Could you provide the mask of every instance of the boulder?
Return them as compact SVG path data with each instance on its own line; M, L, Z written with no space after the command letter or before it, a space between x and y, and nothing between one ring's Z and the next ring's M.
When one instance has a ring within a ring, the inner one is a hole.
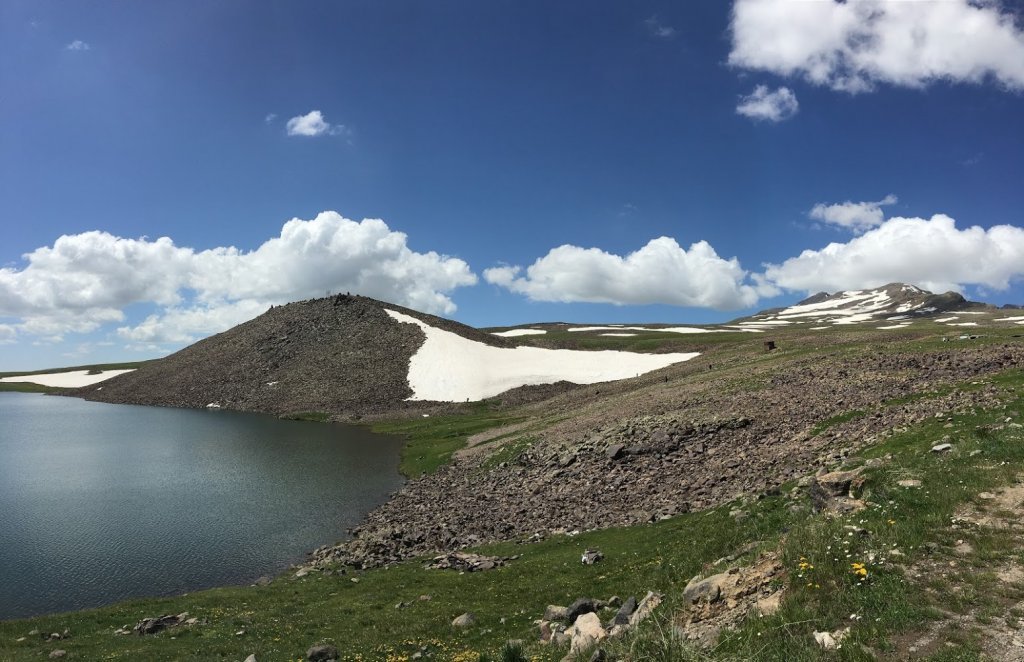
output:
M620 607L612 621L613 625L629 625L630 616L637 610L637 600L634 596L630 596Z
M476 623L476 616L470 612L467 612L455 618L452 622L453 627L464 629L470 627Z
M723 590L729 579L729 573L720 573L703 579L695 578L690 581L684 590L683 597L684 604L693 604L699 601L714 602L720 598Z
M588 650L607 637L607 633L602 626L599 617L593 612L582 614L566 632L571 638L570 655L576 655Z
M163 630L180 625L188 618L188 612L176 615L165 615L158 617L150 617L142 620L134 626L133 631L140 636L143 635L155 634Z
M327 662L339 659L339 654L337 648L332 645L326 644L319 644L309 648L306 653L306 660L309 662Z
M579 598L571 604L567 611L566 619L569 624L574 624L582 614L594 612L598 609L593 598Z
M605 449L605 457L611 460L616 460L622 457L624 453L624 444L614 444Z
M663 595L649 591L645 597L641 600L636 609L630 617L629 622L630 627L636 626L652 614L654 610L663 601Z

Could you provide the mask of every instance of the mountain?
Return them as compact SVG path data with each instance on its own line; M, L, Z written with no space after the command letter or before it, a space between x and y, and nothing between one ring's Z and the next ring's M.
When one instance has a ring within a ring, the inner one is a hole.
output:
M275 307L253 320L199 342L172 355L106 381L77 390L71 394L106 402L257 411L278 414L310 414L349 417L388 412L418 406L410 403L459 403L481 400L523 387L560 383L589 384L633 377L697 357L697 352L640 353L614 350L594 351L520 346L512 341L455 322L361 296L342 295Z
M283 414L301 412L337 412L364 413L393 408L414 394L406 378L410 359L424 341L424 333L414 325L400 323L386 312L395 311L479 343L500 347L510 346L509 342L458 323L361 296L339 295L275 306L257 318L200 341L176 353L99 384L77 390L71 394L103 402L202 408L212 405L229 409Z
M955 324L958 315L970 315L996 312L996 307L968 300L956 292L935 294L911 285L900 283L892 283L875 289L843 291L831 294L822 292L809 297L790 307L772 309L732 322L736 326L747 328L775 328L797 324L815 324L815 328L883 322L891 325L886 328L909 326L914 320L926 319Z

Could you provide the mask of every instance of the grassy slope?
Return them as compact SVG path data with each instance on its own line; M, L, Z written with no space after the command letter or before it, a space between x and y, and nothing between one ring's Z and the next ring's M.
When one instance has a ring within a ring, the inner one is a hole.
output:
M922 557L925 542L947 545L965 533L949 531L949 521L957 504L1011 482L1024 468L1024 439L1019 428L990 429L1009 412L1024 412L1024 374L1015 369L995 382L1009 402L1008 409L955 417L951 430L941 420L912 428L868 450L864 456L894 455L884 467L869 472L865 498L878 505L845 521L828 520L792 506L785 494L744 505L750 516L737 524L727 515L730 506L645 526L604 530L527 545L503 544L487 550L523 556L505 569L466 575L423 569L417 562L356 574L313 574L297 580L285 575L266 587L221 588L173 598L141 600L90 611L0 623L0 660L37 659L60 647L76 659L241 659L253 652L260 659L297 659L313 642L330 641L355 659L402 659L425 646L439 659L477 660L480 652L496 653L508 638L535 640L533 622L548 604L565 604L580 596L641 595L649 589L665 592L668 602L637 635L611 645L611 652L639 659L696 659L696 654L672 636L667 620L677 606L683 586L702 566L751 542L782 550L791 575L784 609L774 617L753 620L724 640L710 656L719 659L820 659L809 633L853 624L852 640L837 654L840 659L869 659L869 651L883 652L895 645L895 633L925 627L939 615L938 607L962 609L993 608L993 598L976 588L983 585L994 558L1017 554L1012 541L987 534L974 541L978 556L962 562L974 566L958 582L915 584L891 564L868 562L869 580L860 585L848 563L896 546L909 564ZM413 436L405 466L408 473L434 468L472 433L508 420L484 406L466 417L423 419L381 428ZM113 635L115 629L149 616L185 611L205 621L203 625L146 638ZM949 627L943 633L954 646L941 648L935 659L972 659L979 645L975 634ZM466 610L476 613L479 625L464 633L453 632L449 621ZM934 441L947 433L956 439L956 451L943 456L927 452ZM600 547L607 559L594 567L579 564L579 553L587 547ZM59 632L66 627L72 631L71 639L46 644L28 631ZM559 659L565 652L530 645L529 653L543 659ZM922 479L924 490L899 489L894 481L910 476ZM851 536L841 527L851 522L872 532L867 537ZM799 558L811 559L815 569L797 578Z

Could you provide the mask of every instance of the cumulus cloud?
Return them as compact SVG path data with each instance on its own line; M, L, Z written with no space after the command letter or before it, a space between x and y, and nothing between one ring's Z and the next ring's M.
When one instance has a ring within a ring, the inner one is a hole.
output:
M1024 89L1024 33L1018 28L1013 14L1003 10L996 2L969 0L945 0L937 2L892 2L881 0L794 2L787 0L735 0L731 21L732 47L728 63L741 68L771 72L786 76L799 76L813 83L854 93L869 90L878 83L919 88L937 80L978 83L991 78L1010 88Z
M736 109L738 114L757 120L764 120L776 122L791 118L798 112L799 104L794 93L785 86L772 91L765 85L757 85L751 94L741 97Z
M313 137L324 135L347 135L350 131L343 125L337 124L333 125L327 122L320 110L314 110L306 114L293 117L287 121L286 126L287 135Z
M380 219L349 220L334 212L324 212L311 220L294 219L284 224L280 233L249 253L230 246L199 251L175 245L171 238L127 239L96 231L60 237L52 247L43 247L25 255L27 267L0 269L0 318L15 318L18 332L57 339L64 333L92 331L107 323L124 322L124 308L134 304L156 304L161 310L137 325L118 328L119 336L137 342L183 342L226 328L257 315L272 304L324 295L328 291L351 291L434 313L451 314L456 307L448 295L458 287L474 284L477 279L464 261L432 252L420 253L409 249L406 234L392 230Z
M81 40L74 40L65 46L65 50L78 51L86 51L91 50L91 46L87 43Z
M960 291L967 285L981 285L997 290L1006 290L1012 282L1024 275L1024 229L1009 225L1000 225L985 229L975 226L960 230L949 216L938 214L929 219L894 217L846 243L832 243L820 250L808 250L777 265L768 264L763 276L781 288L810 292L860 289L880 286L890 282L903 282L917 285L933 292Z
M757 286L745 283L747 275L735 258L728 260L719 257L711 245L704 241L695 243L686 251L672 238L660 236L635 252L620 256L599 249L565 245L553 249L524 270L518 266L500 266L484 270L484 280L537 301L610 303L615 304L664 304L712 308L726 310L748 307L757 302L759 294Z
M847 201L842 203L832 204L817 203L809 212L809 216L814 219L859 233L882 224L884 220L884 213L881 207L895 204L899 199L894 195L890 194L881 200L872 202L857 202Z

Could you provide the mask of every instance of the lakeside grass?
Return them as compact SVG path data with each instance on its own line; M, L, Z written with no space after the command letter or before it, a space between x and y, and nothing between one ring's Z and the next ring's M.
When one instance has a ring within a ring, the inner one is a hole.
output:
M540 660L560 660L566 650L537 646L534 625L547 604L567 604L578 597L642 596L649 589L667 595L656 615L629 637L605 645L611 655L641 660L819 660L825 656L813 641L812 632L851 626L851 635L831 659L860 660L899 653L901 633L933 629L947 611L993 620L1012 618L991 581L998 563L1023 561L1014 532L952 530L950 520L960 505L977 501L979 493L1011 484L1024 469L1024 434L1005 424L1006 416L1017 422L1024 411L1024 373L1015 369L983 383L1000 390L1005 406L925 421L866 449L853 464L890 455L882 466L866 471L861 496L871 505L867 510L835 520L810 512L805 496L795 496L786 485L780 495L730 504L709 511L682 515L654 524L558 536L530 545L508 543L480 548L485 553L522 556L507 567L487 572L462 574L424 569L418 560L368 572L314 573L297 580L287 573L265 587L220 588L178 597L132 601L94 610L0 623L0 660L41 659L57 648L68 650L68 660L240 660L254 652L260 660L300 659L312 643L333 642L349 660L406 659L426 649L433 659L475 661L483 654L497 656L508 639L524 639L527 655ZM770 617L748 619L737 631L723 635L714 651L700 653L673 633L671 621L687 581L708 564L751 544L781 551L787 592L781 611ZM503 417L484 404L465 416L406 422L405 433L422 435L418 467L440 461L448 444ZM978 659L984 639L969 627L938 628L939 642L930 660ZM114 635L114 630L147 617L186 611L203 623L147 637ZM915 580L906 570L937 558L947 570ZM464 633L452 630L451 619L467 610L476 613L478 624ZM590 567L578 563L583 548L602 549L606 560ZM60 632L70 629L71 639L46 643L28 631ZM930 453L929 448L946 434L953 438L954 450L946 454ZM972 541L974 552L953 557L949 551L959 538ZM921 489L898 488L896 481L910 477L923 481ZM727 512L739 505L749 516L737 523ZM853 562L866 564L865 582L850 570ZM847 525L868 532L852 535ZM802 570L801 558L814 567ZM967 381L958 388L979 387Z
M378 422L371 425L371 430L377 433L403 436L408 440L401 453L400 470L403 475L413 478L432 473L449 462L453 453L464 447L470 436L494 427L523 420L522 416L501 409L492 402L482 401L466 405L465 413L442 415Z

